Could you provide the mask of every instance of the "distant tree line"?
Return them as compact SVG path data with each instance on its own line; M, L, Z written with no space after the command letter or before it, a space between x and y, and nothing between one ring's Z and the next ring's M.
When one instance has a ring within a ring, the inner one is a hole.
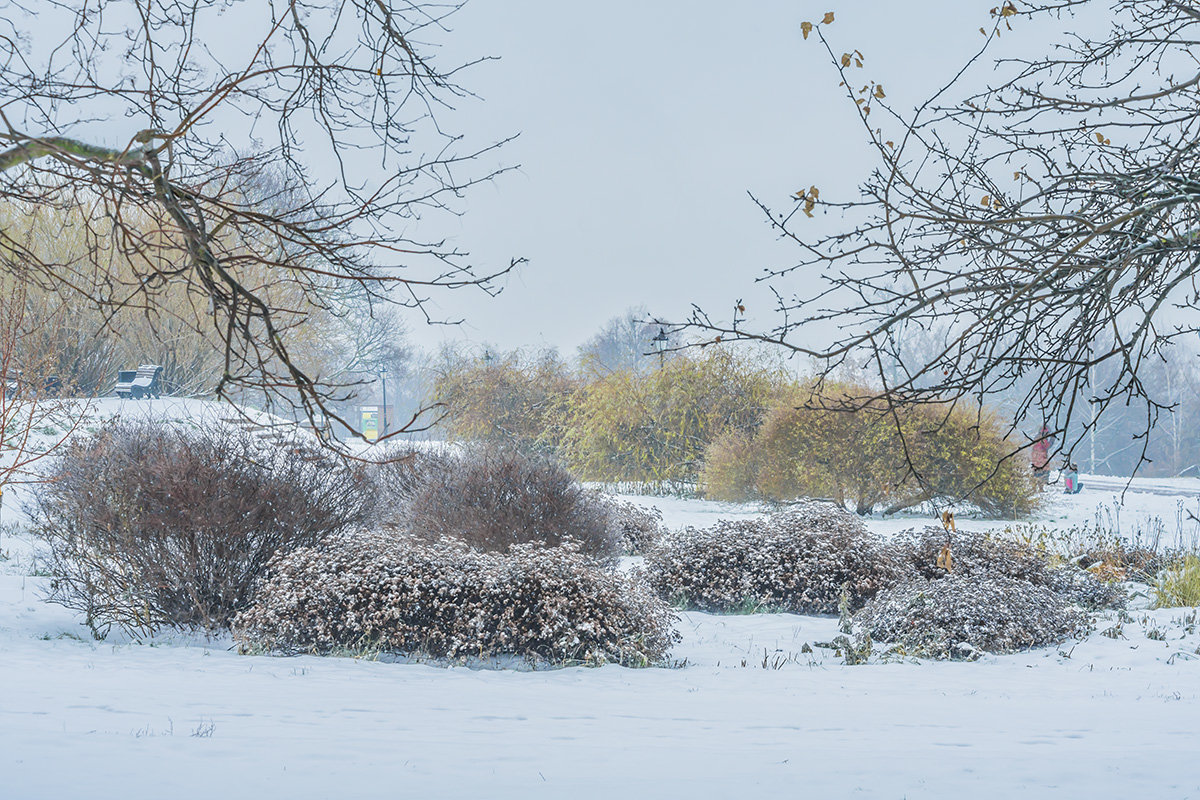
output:
M53 385L57 395L91 397L110 393L119 370L150 362L163 366L163 393L185 396L211 395L225 371L224 344L204 321L212 313L205 297L184 283L162 278L153 307L116 304L106 310L79 301L71 287L60 283L36 284L0 273L0 304L10 308L21 305L21 313L5 336L6 380ZM331 287L321 308L305 308L302 324L282 325L280 333L297 364L325 381L342 386L341 401L351 401L357 385L372 382L382 365L403 365L408 358L402 327L393 307L376 303L352 285ZM114 294L122 283L136 280L143 253L109 244L99 247L92 237L97 221L83 222L87 211L81 208L24 207L15 203L0 204L0 248L5 258L19 259L22 252L37 252L84 276L102 272L111 277ZM240 279L284 308L301 303L286 283L276 281L269 269L244 269ZM174 258L184 257L165 244L155 250L165 271ZM259 400L252 388L238 393L239 400L253 404Z
M1014 516L1031 510L1037 491L1024 460L1006 457L1014 448L999 414L969 414L953 407L926 404L901 412L902 430L896 427L896 415L880 405L848 412L840 407L841 399L864 390L853 382L835 383L796 376L781 362L754 350L711 347L655 350L648 346L639 358L608 359L623 349L612 346L616 333L635 341L658 333L627 324L629 314L583 346L573 366L555 351L443 353L432 389L445 414L439 426L453 439L494 441L558 454L582 480L627 483L651 490L693 490L716 499L786 502L801 497L829 497L858 512L897 511L926 502L963 498L991 514Z

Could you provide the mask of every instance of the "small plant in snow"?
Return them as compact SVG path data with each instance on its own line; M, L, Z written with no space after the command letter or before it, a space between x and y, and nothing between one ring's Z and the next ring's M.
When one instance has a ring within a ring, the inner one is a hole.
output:
M1200 559L1195 556L1189 556L1167 569L1160 575L1154 588L1155 607L1160 608L1183 607L1193 607L1200 606Z

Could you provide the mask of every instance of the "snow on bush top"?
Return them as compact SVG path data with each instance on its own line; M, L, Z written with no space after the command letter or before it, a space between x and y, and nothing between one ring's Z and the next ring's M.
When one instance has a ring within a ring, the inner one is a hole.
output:
M809 501L769 517L747 521L722 521L704 530L689 528L670 536L647 555L645 569L649 581L662 596L686 607L712 611L754 610L760 607L802 613L836 613L844 586L851 608L857 608L881 589L912 573L898 553L878 536L870 533L860 520L832 503Z

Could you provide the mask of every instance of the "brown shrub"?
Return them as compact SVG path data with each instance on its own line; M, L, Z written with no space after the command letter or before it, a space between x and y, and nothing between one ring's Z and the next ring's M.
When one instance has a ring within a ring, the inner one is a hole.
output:
M371 495L371 522L378 526L392 527L404 524L404 511L410 497L437 473L453 469L455 458L453 450L447 447L427 448L400 443L385 447L378 455L372 454L373 462L367 466Z
M234 621L234 635L244 649L283 652L378 652L460 659L518 656L534 663L615 663L640 667L661 662L679 637L672 627L675 618L669 608L636 579L602 568L571 544L554 548L515 544L508 553L483 553L449 539L433 542L375 534L356 534L339 539L335 548L302 548L277 559L250 607Z
M583 488L560 462L548 456L525 453L514 448L476 444L450 457L430 462L401 502L404 527L413 534L428 539L450 536L484 551L504 551L513 544L534 543L549 548L570 540L576 541L584 551L600 559L613 561L622 553L621 539L611 519L609 507Z
M164 624L220 630L249 599L252 585L275 553L315 543L362 520L365 512L361 473L339 464L321 451L302 452L265 445L230 427L218 426L192 431L158 425L122 423L97 435L72 441L35 497L33 512L36 533L50 545L51 601L83 612L94 633L101 638L114 627L133 634L150 632Z

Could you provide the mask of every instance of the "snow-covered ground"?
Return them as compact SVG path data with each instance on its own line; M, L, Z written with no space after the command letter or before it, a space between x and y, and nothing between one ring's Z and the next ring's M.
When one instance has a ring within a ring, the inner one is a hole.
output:
M486 670L336 658L239 656L225 642L168 634L149 642L92 641L76 615L40 601L44 586L30 542L12 534L0 543L11 555L0 574L0 798L329 798L368 797L725 798L745 795L886 798L981 797L1200 798L1200 624L1191 610L1133 611L1129 620L1102 619L1096 630L1121 629L1065 646L967 663L910 662L844 667L831 651L810 645L836 636L836 620L783 614L746 616L682 615L676 669L575 668L544 671ZM1038 519L1062 527L1117 513L1124 531L1158 517L1173 536L1176 523L1193 532L1200 481L1134 483L1122 498L1123 484L1085 477L1085 491L1076 497L1051 494ZM757 513L755 508L657 498L638 499L661 507L668 525L706 525L718 518ZM884 533L932 521L912 517L869 522ZM960 520L960 527L979 528L1003 523ZM4 519L17 518L9 496Z

